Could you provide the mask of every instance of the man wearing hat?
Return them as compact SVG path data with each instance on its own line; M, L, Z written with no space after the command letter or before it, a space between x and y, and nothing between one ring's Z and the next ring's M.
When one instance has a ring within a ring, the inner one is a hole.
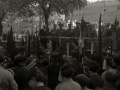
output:
M48 85L50 89L54 89L59 83L58 79L59 73L59 71L62 65L63 64L59 63L58 58L59 58L59 54L53 54L51 57L51 62L49 63L47 67L48 77Z
M5 46L3 45L1 45L0 48L0 54L4 55L6 52L7 51Z
M3 64L4 68L8 68L12 66L11 65L13 64L13 62L10 58L10 56L7 52L7 49L5 45L1 45L0 48L0 54L4 56L5 60L5 62Z
M25 67L26 63L25 65L25 62L27 58L27 57L22 55L18 55L15 59L15 62L17 66L16 66L10 69L13 70L14 73L16 74L19 70L20 69L23 67Z
M25 47L24 46L20 46L19 48L18 46L18 54L14 57L14 61L16 65L16 61L17 57L21 56L25 56Z
M89 75L90 79L90 83L89 88L91 89L95 89L99 87L102 87L103 85L103 81L99 75L98 76L98 72L100 68L100 66L98 62L92 60L88 62L87 65L87 66L89 70L90 76Z
M16 58L15 62L16 60L17 66L11 69L15 72L15 73L14 77L16 82L18 85L18 90L23 90L24 86L25 78L27 74L27 72L30 70L24 66L26 66L25 62L26 62L27 57L22 55L20 57L20 55Z
M13 77L12 73L6 70L2 67L2 63L5 61L4 56L0 54L0 90L17 90L17 85Z

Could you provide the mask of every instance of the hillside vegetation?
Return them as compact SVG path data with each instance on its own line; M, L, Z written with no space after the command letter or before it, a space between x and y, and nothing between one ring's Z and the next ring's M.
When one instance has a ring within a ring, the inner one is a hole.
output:
M102 22L105 23L114 23L116 16L117 16L119 22L120 20L120 1L116 0L112 0L110 1L105 1L105 7L106 11L104 13L104 2L98 2L90 4L89 4L84 8L82 8L82 9L80 12L76 11L78 10L74 11L72 18L73 19L75 19L80 20L81 18L81 11L83 12L82 13L84 17L84 18L86 21L90 21L94 22L92 21L98 22L99 20L100 11L102 14ZM118 7L119 5L119 10L117 9ZM69 16L68 18L70 18Z

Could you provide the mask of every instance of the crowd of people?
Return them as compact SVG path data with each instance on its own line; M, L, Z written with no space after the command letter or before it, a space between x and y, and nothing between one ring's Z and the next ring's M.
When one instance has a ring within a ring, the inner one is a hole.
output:
M30 56L26 56L25 51L25 47L21 46L18 48L18 52L15 56L13 59L13 57L11 58L7 51L6 47L2 44L0 47L0 90L120 90L120 57L118 56L108 56L107 54L103 54L101 61L97 56L98 55L93 54L86 56L79 56L83 58L78 58L78 52L76 56L76 54L70 54L69 58L66 57L66 54L59 51L56 53L50 55L49 58L47 56L43 58L41 58L37 57L37 53L35 49L36 48L31 48L30 52ZM60 35L60 36L64 35L68 37L75 36L79 37L79 33L73 33L73 31L75 32L79 32L78 25L76 26L75 30L71 30L71 24L69 24L69 29L65 31L63 30L62 26L64 25L60 24L60 29L56 31L56 27L55 25L53 30L51 30L50 36L56 36ZM40 31L39 36L48 36L49 32L47 34L47 27L43 27L45 28ZM41 38L40 40L44 47L47 48L47 38ZM83 29L85 28L84 23L81 24L83 24L81 28ZM57 44L54 41L53 44Z
M67 59L67 58L62 56L58 54L55 54L51 55L50 60L45 61L39 60L35 54L36 53L34 49L31 50L31 55L28 57L25 56L25 48L21 46L19 49L19 53L14 57L14 60L11 60L6 53L7 53L6 49L3 44L0 47L0 90L119 90L120 84L120 66L119 68L120 62L120 57L113 57L115 58L108 56L103 56L103 60L102 58L103 64L99 63L97 56L92 54L89 56L87 56L83 57L82 62L79 61L75 56L76 55L71 55L71 58Z

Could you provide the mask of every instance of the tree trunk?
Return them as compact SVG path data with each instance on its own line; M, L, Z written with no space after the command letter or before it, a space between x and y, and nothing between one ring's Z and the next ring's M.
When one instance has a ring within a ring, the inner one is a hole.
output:
M48 23L49 15L47 14L48 15L44 15L45 19L45 23L47 26L48 28Z
M46 7L46 5L42 5L41 7L44 13L45 23L47 27L48 33L49 33L48 21L50 13L51 4L49 4L49 7Z
M49 25L48 24L49 14L44 14L45 20L45 24L47 27L47 31L49 34Z
M0 38L2 36L3 28L2 21L0 21Z

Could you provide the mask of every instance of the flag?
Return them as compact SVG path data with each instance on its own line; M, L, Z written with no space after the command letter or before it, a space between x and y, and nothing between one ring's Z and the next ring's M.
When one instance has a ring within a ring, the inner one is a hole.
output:
M10 53L10 32L8 30L7 39L7 52Z
M27 55L29 58L30 54L30 34L28 30L27 33L28 31L27 40Z
M16 55L15 49L15 45L13 35L12 25L9 32L8 30L7 39L7 51L10 55L10 57L13 61L15 55Z
M97 48L97 55L99 59L99 62L102 63L102 44L101 31L101 14L100 12L99 24L98 35Z
M94 52L94 41L92 39L91 44L91 54L95 53Z
M69 40L67 43L67 59L69 59Z
M117 27L117 15L115 20L114 27L114 32L112 33L113 39L113 44L112 47L113 45L112 49L114 50L117 50L117 37L116 33Z
M86 27L86 24L82 16L81 24L81 28L78 42L79 55L78 59L79 57L79 61L80 60L83 58L79 56L85 56L84 43L84 37L83 33ZM80 28L79 27L79 29L80 29Z
M11 25L10 34L10 54L12 61L14 59L15 53L15 47L14 49L15 46L13 34L12 26Z
M116 16L114 24L115 24L115 27L114 32L116 32L117 27L116 29L117 25L117 16Z

